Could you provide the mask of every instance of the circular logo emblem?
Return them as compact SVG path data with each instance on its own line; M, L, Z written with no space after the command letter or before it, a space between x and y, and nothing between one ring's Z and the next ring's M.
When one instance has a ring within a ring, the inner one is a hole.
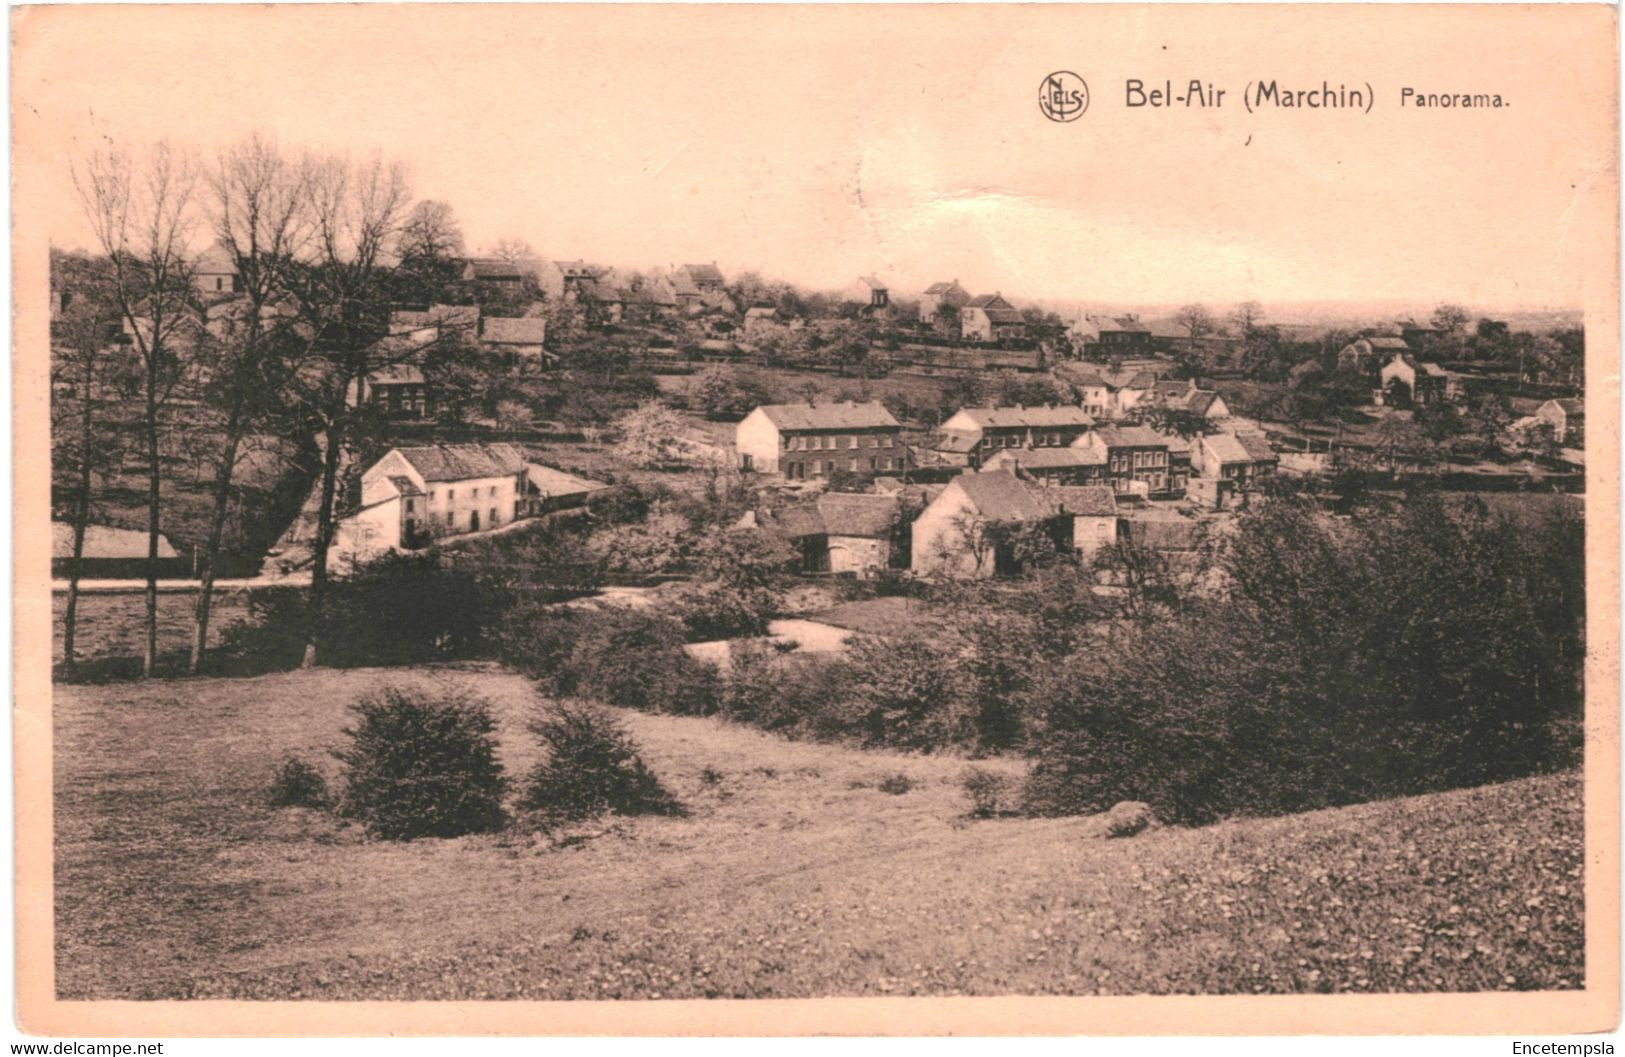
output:
M1041 84L1039 105L1044 116L1055 122L1068 122L1076 119L1086 111L1089 103L1088 87L1082 78L1069 71L1058 71L1047 76Z

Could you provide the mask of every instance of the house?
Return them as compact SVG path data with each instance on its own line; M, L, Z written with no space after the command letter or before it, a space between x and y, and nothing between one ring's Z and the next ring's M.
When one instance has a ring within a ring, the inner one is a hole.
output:
M948 282L937 282L927 287L919 302L919 322L947 333L950 325L955 326L953 332L957 334L957 317L960 309L971 300L971 295L955 280ZM951 310L945 314L944 309Z
M96 524L86 525L79 566L79 574L86 579L106 578L123 579L144 578L148 572L149 535L147 531ZM73 524L66 522L52 521L52 577L67 578L73 573ZM162 578L184 578L191 575L190 563L177 552L167 537L160 534L157 540L157 575Z
M1154 344L1154 335L1150 328L1141 324L1133 317L1125 317L1121 320L1101 320L1094 323L1097 335L1096 344L1101 355L1142 355L1151 351Z
M1263 436L1255 433L1218 433L1196 438L1193 462L1199 473L1205 477L1232 483L1235 490L1245 491L1259 479L1274 475L1279 465L1279 459Z
M686 264L675 270L681 276L702 296L723 291L725 284L725 277L714 261L709 264Z
M519 485L516 517L538 515L563 510L583 509L593 494L608 489L609 485L570 474L555 468L527 462L523 479Z
M1080 405L1087 414L1097 421L1114 416L1116 410L1115 389L1096 367L1078 364L1064 363L1057 366L1056 373L1075 388L1080 396Z
M963 408L941 424L944 437L971 437L976 440L967 460L969 465L977 466L996 450L1012 448L1066 447L1094 426L1094 419L1080 407L1072 405L1052 405L1029 407L1018 405L1009 407Z
M582 307L588 325L595 326L613 325L622 321L627 297L625 291L603 278L580 280L575 287L575 298Z
M671 319L676 316L679 306L675 290L669 280L659 277L645 281L635 289L628 292L622 316L627 322L650 323Z
M1559 444L1571 447L1584 447L1584 405L1582 400L1573 398L1560 398L1544 401L1532 416L1538 421L1551 427L1553 436Z
M889 307L889 288L882 280L873 276L861 276L855 281L847 285L841 292L842 302L857 306L861 314L869 315L882 312Z
M1026 321L1019 311L998 293L971 298L960 309L961 335L964 340L988 343L1023 340L1026 336Z
M465 259L462 275L463 280L506 289L520 289L527 280L535 281L537 262L482 257Z
M1107 478L1107 458L1103 452L1077 447L1059 448L1007 449L996 451L980 465L986 471L1007 470L1047 483L1082 486L1105 482Z
M605 270L581 260L549 260L533 263L538 289L548 301L561 301L576 294L580 283L598 278Z
M347 405L353 407L366 403L377 406L386 418L401 420L418 420L432 417L434 413L432 391L421 368L409 361L382 366L368 373L359 383L352 383L347 394Z
M772 306L753 306L745 311L743 323L744 338L750 341L757 341L779 329L778 310Z
M439 444L393 448L362 473L360 506L340 522L333 547L346 559L363 559L395 549L420 547L435 538L501 527L529 514L528 461L522 449L510 444Z
M866 472L902 470L908 468L908 454L902 443L900 423L879 403L840 402L824 404L803 403L757 406L736 426L736 448L741 471L782 474L791 481L832 475L835 471Z
M480 341L504 357L509 364L540 364L553 358L545 349L546 319L538 316L513 318L503 317L486 317L480 325Z
M1229 417L1230 412L1222 397L1216 391L1200 389L1194 379L1156 379L1140 399L1139 404L1142 408L1153 406L1172 411L1185 412L1202 418L1215 420Z
M1391 336L1372 336L1360 338L1339 350L1337 361L1339 369L1374 370L1388 357L1397 354L1409 354L1413 349L1403 338Z
M1169 439L1145 426L1106 426L1080 437L1073 445L1090 453L1096 458L1104 458L1107 466L1107 480L1118 494L1165 495L1183 491L1171 474Z
M1007 529L1028 525L1043 531L1053 531L1057 508L1044 498L1041 486L1025 482L1008 470L962 473L923 509L911 528L911 567L917 574L974 577L978 578L1019 573L1020 562Z
M1072 550L1090 560L1101 550L1116 543L1119 538L1121 526L1114 489L1107 484L1047 486L1041 493L1054 507L1058 516L1070 521Z
M237 262L231 251L223 245L216 244L204 251L193 265L193 286L201 294L207 297L237 294L240 290Z
M1409 353L1395 353L1380 370L1380 387L1375 395L1378 404L1400 406L1425 406L1442 402L1451 397L1451 375L1435 363L1419 361Z
M869 575L891 566L902 507L898 495L826 493L813 503L786 511L774 525L800 554L802 571Z

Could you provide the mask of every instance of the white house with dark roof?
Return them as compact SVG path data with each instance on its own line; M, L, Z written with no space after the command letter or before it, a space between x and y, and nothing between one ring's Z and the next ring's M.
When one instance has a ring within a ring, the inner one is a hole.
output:
M362 473L359 506L340 521L333 545L334 559L365 560L395 549L421 546L434 538L499 528L527 514L527 459L523 450L511 444L441 444L393 448Z
M859 277L841 290L841 298L846 304L858 306L860 311L866 314L884 311L889 305L889 287L884 281L872 274Z
M736 451L742 471L781 474L792 480L826 477L838 471L867 473L906 470L909 458L901 440L901 426L879 402L847 402L764 405L755 408L736 426Z
M970 293L955 279L948 282L936 282L926 288L919 302L919 319L921 323L932 326L940 326L943 322L943 309L952 308L956 312L972 299Z
M1245 489L1258 479L1273 475L1279 463L1279 459L1265 438L1257 434L1216 433L1196 438L1193 451L1193 468L1202 476L1233 483L1237 489Z
M228 296L239 292L238 267L233 254L224 245L214 244L202 253L193 264L193 284L195 289L206 297Z

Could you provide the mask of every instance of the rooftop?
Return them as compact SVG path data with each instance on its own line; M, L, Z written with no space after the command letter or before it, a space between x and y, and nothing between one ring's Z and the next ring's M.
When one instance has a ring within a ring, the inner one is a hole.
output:
M792 404L762 405L758 408L780 430L825 430L840 429L901 428L896 419L878 402L857 403L848 401L823 404Z
M1085 427L1093 425L1093 419L1079 407L1074 405L1016 406L962 408L954 417L965 416L978 428L1030 428Z
M526 469L527 457L523 450L512 444L437 444L438 445L402 447L394 449L414 467L425 481L453 481L514 475Z

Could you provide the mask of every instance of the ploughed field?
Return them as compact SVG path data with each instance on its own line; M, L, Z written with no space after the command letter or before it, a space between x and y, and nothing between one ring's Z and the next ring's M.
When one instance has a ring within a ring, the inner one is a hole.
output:
M250 998L385 999L784 997L843 995L1400 991L1578 988L1583 982L1582 818L1576 773L1300 815L1105 839L1095 818L967 820L961 759L894 755L785 740L717 720L619 713L659 778L690 810L686 818L605 819L549 835L526 831L399 844L371 841L322 812L267 807L266 790L276 764L295 752L336 778L328 748L339 743L349 701L382 685L460 685L493 702L506 771L519 778L539 756L525 719L544 704L523 678L489 665L409 670L302 671L266 676L55 688L57 992L66 999ZM881 782L900 773L912 781L906 793L883 792ZM980 764L1016 776L1019 761Z

